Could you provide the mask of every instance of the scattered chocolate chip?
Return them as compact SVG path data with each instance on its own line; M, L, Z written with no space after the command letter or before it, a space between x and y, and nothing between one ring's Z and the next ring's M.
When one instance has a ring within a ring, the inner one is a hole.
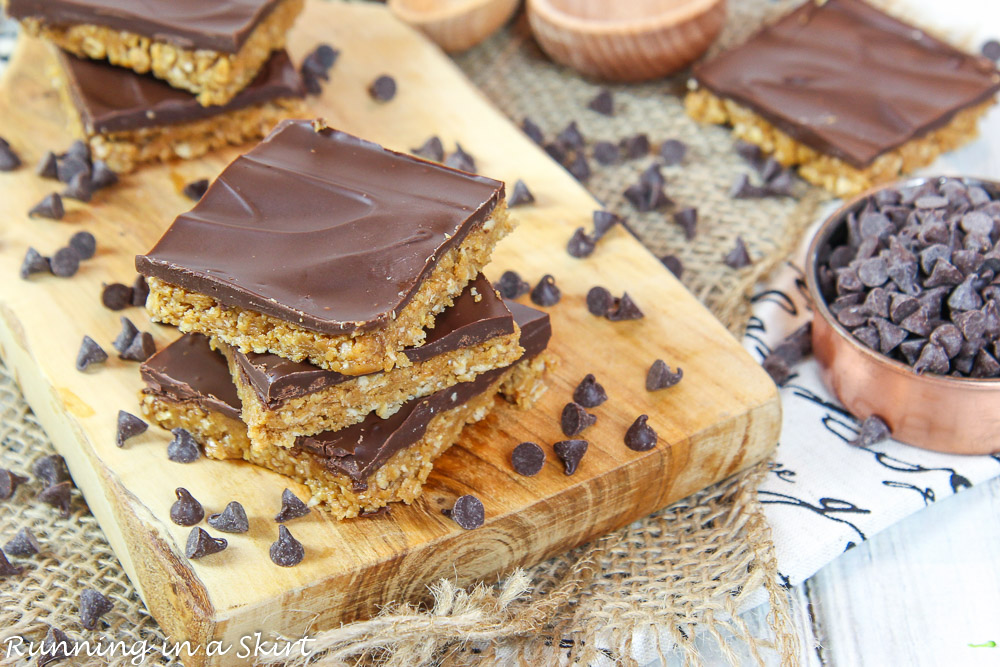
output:
M93 364L99 364L104 362L108 359L108 355L100 345L89 336L84 336L76 360L76 367L78 371L84 371Z
M183 187L182 194L189 199L193 201L199 201L205 194L209 186L209 179L199 179L188 183Z
M91 171L90 164L79 157L67 154L66 156L57 159L57 179L64 184L69 184L78 174L86 174L88 184Z
M82 591L79 600L79 613L81 625L88 630L92 630L96 629L100 617L111 611L113 607L111 600L98 591L92 588L87 588Z
M591 170L585 156L582 152L578 152L570 164L567 168L570 173L580 182L584 182L588 181L592 174Z
M391 100L395 97L397 91L397 87L395 79L388 75L381 75L375 79L369 88L369 93L372 99L381 102L387 102Z
M606 318L611 321L619 321L634 320L643 318L644 314L626 291L620 299L616 299L613 305L606 314Z
M232 501L225 508L222 513L213 514L208 517L207 521L210 526L222 532L229 533L244 533L249 531L249 521L243 506L238 502Z
M674 255L665 255L659 259L674 275L678 279L682 278L684 268L681 259Z
M605 89L599 92L588 104L588 108L606 116L614 116L614 102L612 94L609 90Z
M89 144L85 141L81 139L77 139L71 144L64 157L76 159L88 165L92 164L92 153Z
M145 432L148 428L148 424L143 420L136 416L123 410L119 410L117 418L116 444L119 448L123 447L126 441Z
M43 156L36 167L35 173L40 177L54 180L58 178L57 163L57 155L52 151L47 151Z
M144 307L149 293L149 288L144 276L138 275L133 283L132 292L132 306Z
M547 154L554 160L560 164L564 164L568 156L568 151L560 142L552 142L544 145L543 147Z
M151 334L148 332L141 332L134 337L128 347L119 356L122 360L127 360L141 362L145 361L156 352L156 346Z
M41 457L34 462L32 466L32 473L36 479L48 486L54 485L62 482L71 481L71 477L67 466L63 457L57 454L53 454Z
M522 180L518 179L515 183L511 194L507 199L507 203L508 207L513 207L525 204L535 203L535 198Z
M45 197L29 211L28 215L32 218L39 217L56 220L60 220L65 214L65 210L59 193L51 193Z
M96 253L97 244L96 239L90 232L85 231L81 231L74 234L69 241L68 246L76 252L80 261L92 258Z
M641 181L628 187L623 194L627 201L639 212L648 212L669 206L674 203L666 194L663 187L658 187L654 185L647 179L646 181Z
M564 464L564 474L571 475L575 473L580 463L588 448L588 442L584 440L574 439L556 442L553 446L554 451L558 457Z
M543 468L546 457L544 450L538 444L531 442L523 442L515 447L511 455L511 463L514 470L519 474L525 476L534 476Z
M591 287L589 292L587 292L587 309L591 315L595 315L599 317L604 317L614 304L614 298L607 289L598 285L595 287Z
M313 95L319 95L322 91L322 86L319 81L329 81L329 70L334 64L339 56L339 51L327 44L322 44L318 46L303 59L300 69L301 76L308 92Z
M76 274L79 268L80 258L76 250L71 247L66 247L58 250L50 260L50 267L53 274L58 277L66 278L71 277Z
M412 153L417 156L435 162L442 162L444 158L444 148L441 139L436 135L429 138L418 148L411 149ZM511 205L508 200L508 205Z
M762 149L757 145L741 139L736 141L734 145L734 149L736 153L753 167L759 170L764 161Z
M561 143L562 145L572 149L578 150L583 148L585 144L585 140L577 125L576 121L571 121L557 136L557 141Z
M575 389L573 393L573 401L581 406L585 408L591 408L599 406L607 400L608 396L602 385L597 382L594 374L587 374Z
M783 197L791 197L794 193L794 181L790 170L784 169L765 183L764 187L767 193L771 195Z
M627 431L624 440L626 446L635 451L647 451L653 448L657 443L658 437L656 433L647 423L648 415L643 414L637 418Z
M295 519L306 515L311 512L310 508L289 489L285 488L282 494L281 501L281 508L275 518L276 522L281 523Z
M474 158L464 150L460 144L456 143L456 150L453 154L448 155L444 163L448 167L471 173L476 173L476 164Z
M42 548L30 529L26 528L22 528L16 533L14 537L3 546L3 551L10 555L20 557L31 557L41 552Z
M723 259L724 263L731 268L736 269L740 269L751 265L752 261L742 237L737 237L734 248L727 253Z
M674 139L668 139L661 144L660 151L660 155L663 159L666 166L671 166L678 165L682 163L687 151L687 146L684 142Z
M862 421L857 435L848 444L858 447L865 448L891 438L891 433L889 427L879 416L871 415Z
M646 390L650 392L671 387L679 383L683 376L683 372L680 367L675 372L670 369L663 360L657 359L651 366L647 373L645 386Z
M185 553L187 558L194 560L213 554L221 552L227 548L228 542L223 538L214 538L203 529L199 527L195 527L188 536Z
M606 141L599 141L594 144L593 149L593 156L601 165L612 165L617 163L620 158L620 149L616 144Z
M172 505L169 514L172 522L181 526L192 526L197 524L203 519L205 514L202 505L184 488L180 487L175 490L177 500Z
M736 199L761 198L768 194L766 188L751 184L748 174L740 174L733 182L728 193L730 197Z
M505 299L515 299L532 290L530 284L523 280L518 273L508 270L503 273L495 286Z
M545 274L531 291L531 301L535 304L544 307L549 307L558 303L561 298L561 292L556 285L555 278L549 274Z
M568 437L577 435L587 428L595 423L598 418L594 415L590 414L580 405L574 402L569 402L564 408L562 412L560 422L563 433Z
M21 166L21 160L17 154L5 139L0 138L0 171L7 172L15 170Z
M191 433L183 428L175 428L170 431L174 437L168 445L167 452L168 459L174 462L183 463L192 463L200 457L200 450L197 442Z
M94 160L89 184L89 188L92 192L115 185L119 181L118 176L104 160Z
M521 128L523 132L537 144L541 146L544 142L544 135L540 127L529 118L525 117L522 122Z
M650 151L650 143L646 134L638 134L621 140L620 144L625 154L626 158L631 159L636 159L648 155Z
M1000 61L1000 42L994 39L990 39L983 43L981 50L981 54L987 58L994 61Z
M104 285L101 296L101 301L104 306L113 311L119 311L132 305L133 291L131 287L120 283L113 283Z
M72 483L69 481L63 481L47 487L38 494L37 499L61 511L61 515L64 519L69 517L70 513Z
M582 258L589 257L593 252L596 246L595 240L585 233L584 228L582 227L576 229L567 244L567 251L569 255L575 258Z
M7 469L0 468L0 500L6 500L11 498L16 491L18 486L28 481L26 477L17 474Z
M15 576L21 574L22 569L10 563L5 553L0 549L0 578Z
M37 662L38 667L42 667L72 657L75 650L76 644L64 632L51 625L41 644L41 650Z
M647 167L640 175L640 183L649 187L650 188L661 188L666 185L666 180L661 171L659 165L654 162Z
M684 231L687 240L691 240L695 238L698 215L697 209L693 207L687 207L675 212L673 218L675 223L682 227Z
M51 273L50 259L41 255L34 247L29 247L26 253L20 269L20 277L27 280L30 275L37 273Z
M303 545L297 540L292 535L285 525L279 525L279 538L270 546L269 555L272 562L281 567L292 567L299 564L304 559L305 551Z
M620 216L605 210L595 210L592 215L593 227L594 227L593 238L598 241L601 238L614 226L620 224L624 226L624 221Z
M122 327L121 331L112 343L113 348L122 356L130 347L134 339L138 336L139 332L133 323L127 317L123 316L120 319Z

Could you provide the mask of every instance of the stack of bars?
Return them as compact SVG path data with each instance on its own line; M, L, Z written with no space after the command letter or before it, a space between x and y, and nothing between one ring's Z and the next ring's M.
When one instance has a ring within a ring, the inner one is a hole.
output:
M56 63L53 74L68 109L74 133L90 145L92 155L118 173L128 173L140 164L176 158L191 159L226 145L259 140L281 120L302 116L303 82L284 49L287 35L305 0L248 0L215 4L204 0L173 0L156 4L155 12L145 3L128 0L6 0L6 13L19 21L27 34L43 37L54 45Z
M323 505L341 519L374 512L394 501L412 502L419 495L437 457L457 440L464 425L482 420L497 403L497 392L521 407L528 407L544 392L543 373L551 361L545 351L551 331L547 314L517 303L505 303L481 273L498 241L511 231L502 183L387 150L314 121L283 121L261 144L229 165L192 210L178 217L152 250L135 261L151 288L146 307L154 320L178 326L186 334L143 364L142 412L165 428L184 428L198 439L212 459L242 458L293 478L310 487L313 505Z

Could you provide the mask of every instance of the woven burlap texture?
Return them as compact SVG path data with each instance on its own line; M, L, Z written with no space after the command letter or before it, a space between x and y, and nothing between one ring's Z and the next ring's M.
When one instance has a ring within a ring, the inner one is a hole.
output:
M514 575L498 585L459 591L445 580L433 586L436 604L430 609L396 605L372 620L312 634L326 651L317 661L326 664L354 664L358 659L399 665L520 663L632 664L637 640L649 651L673 651L697 663L696 632L716 637L721 655L735 662L737 649L760 661L768 654L790 664L797 650L786 599L778 581L768 527L756 497L762 464L599 540ZM803 185L797 199L732 200L726 193L735 176L751 171L732 151L732 140L723 128L697 126L684 115L679 95L687 81L681 77L641 85L609 86L615 97L616 115L605 118L585 106L602 87L548 61L533 42L522 17L486 43L455 59L493 102L516 123L528 115L552 138L574 119L590 143L646 132L656 149L664 139L679 138L690 147L683 165L664 168L668 194L681 206L696 206L700 212L697 238L688 242L667 211L637 214L621 195L656 156L604 168L591 161L594 174L586 185L606 207L624 215L645 244L657 255L675 254L684 262L683 282L738 336L748 322L750 289L790 254L824 197ZM41 487L33 481L0 506L0 541L4 542L22 527L30 527L46 547L42 556L15 560L26 568L25 575L5 580L0 588L0 641L13 636L39 639L52 624L76 638L132 643L145 640L150 648L146 664L178 665L157 651L166 639L145 608L78 493L69 520L32 499ZM0 466L25 474L35 459L54 451L6 370L0 370ZM790 2L743 0L730 3L730 20L715 49L737 42L764 20L789 8ZM82 630L77 617L77 597L87 587L99 589L115 602L105 626L95 634ZM763 587L769 592L771 637L754 637L735 613L745 596ZM745 240L755 264L736 272L721 261L739 236Z

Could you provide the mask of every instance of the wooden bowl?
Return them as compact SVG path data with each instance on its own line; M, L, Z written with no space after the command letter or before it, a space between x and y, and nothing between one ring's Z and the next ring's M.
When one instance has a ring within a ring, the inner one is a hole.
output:
M813 238L806 257L805 277L814 312L812 331L813 349L823 380L849 412L861 420L875 414L887 423L895 440L924 449L953 454L986 455L1000 452L1000 380L916 374L911 367L864 346L833 315L820 290L817 272L821 250L835 240L841 243L846 236L845 220L849 213L861 210L868 198L880 189L917 186L930 179L916 178L880 186L861 194L846 203L826 220ZM972 178L961 178L969 185L978 185L993 193L1000 193L1000 183Z
M632 82L658 78L683 69L705 52L718 35L725 21L726 0L528 0L527 6L530 25L541 48L554 60L591 77L613 81Z
M448 52L459 52L477 45L502 27L512 17L521 0L388 0L388 6L397 18L419 30Z

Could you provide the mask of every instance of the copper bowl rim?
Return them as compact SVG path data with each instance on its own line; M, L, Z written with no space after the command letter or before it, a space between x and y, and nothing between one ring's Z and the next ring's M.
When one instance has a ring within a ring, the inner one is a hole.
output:
M957 180L967 185L985 186L993 193L1000 193L1000 182L976 177L954 176L931 176L910 178L873 187L855 196L840 206L823 221L810 243L806 256L805 279L814 314L819 314L824 320L839 336L871 362L883 366L896 373L906 373L911 381L940 386L946 388L959 385L972 390L994 390L1000 388L1000 378L968 378L933 374L923 375L915 373L912 367L865 346L852 335L834 316L819 289L816 273L819 249L845 221L847 214L854 210L862 202L882 190L914 187L933 181Z

